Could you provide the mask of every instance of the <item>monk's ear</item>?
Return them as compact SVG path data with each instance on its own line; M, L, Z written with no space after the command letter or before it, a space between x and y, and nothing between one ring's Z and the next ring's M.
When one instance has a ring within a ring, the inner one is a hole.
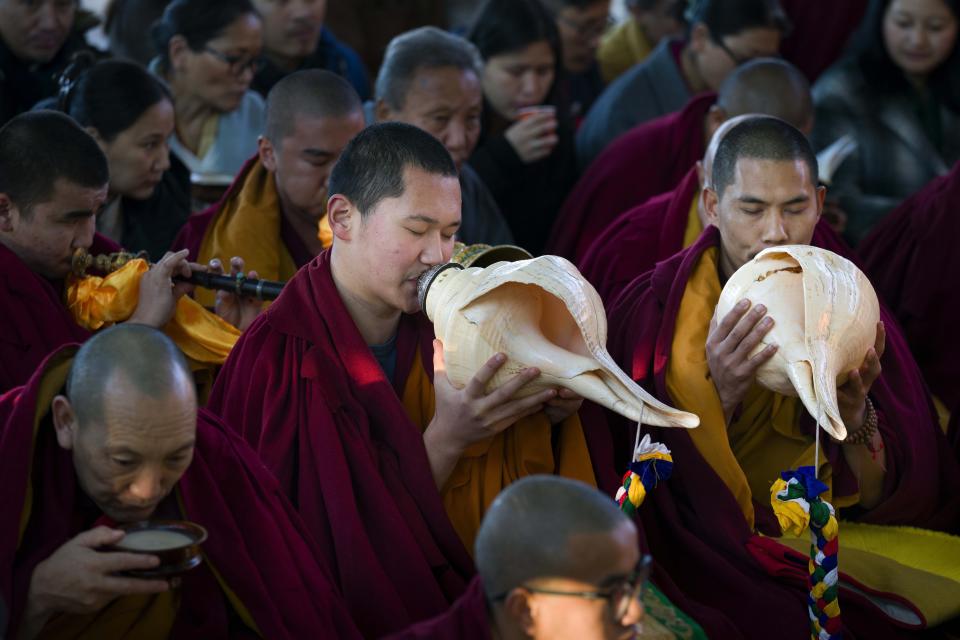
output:
M345 196L341 194L333 194L329 199L327 203L327 212L328 220L334 237L345 241L349 241L354 233L359 223L360 213L349 199Z
M68 398L62 395L57 395L53 400L51 404L51 413L58 443L64 450L71 450L74 448L78 424L76 414Z
M0 193L0 232L14 232L20 213L18 208L6 193Z
M170 62L170 68L177 71L183 71L186 63L186 57L190 50L188 43L185 37L178 34L171 38L168 45L168 58Z
M508 617L512 622L514 627L521 629L527 637L535 637L536 625L536 604L533 600L531 593L525 589L521 588L515 588L507 596L504 602L504 608Z
M705 214L707 223L719 227L719 197L716 191L711 186L703 189L702 195Z
M702 160L696 160L695 167L698 178L698 183L702 191L705 184L705 173L704 164Z
M728 118L727 112L720 106L715 104L710 107L706 117L706 146L709 146L715 133L719 128Z
M699 54L705 50L710 40L710 32L708 27L702 22L698 22L690 29L689 46L693 52Z
M379 122L389 121L394 119L392 111L383 99L378 99L375 105L375 113L376 121Z
M262 164L268 171L272 173L276 172L276 158L274 146L270 140L264 136L258 136L258 154Z
M816 191L817 195L817 205L818 219L822 214L823 210L825 201L826 191L826 187L821 185L817 187Z

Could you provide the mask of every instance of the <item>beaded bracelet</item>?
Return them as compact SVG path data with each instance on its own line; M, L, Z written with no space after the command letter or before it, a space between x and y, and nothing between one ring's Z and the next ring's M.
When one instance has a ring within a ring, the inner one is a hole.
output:
M867 396L866 401L866 413L863 424L859 429L854 432L848 434L843 441L844 444L867 444L871 441L878 428L878 419L876 411L871 400Z

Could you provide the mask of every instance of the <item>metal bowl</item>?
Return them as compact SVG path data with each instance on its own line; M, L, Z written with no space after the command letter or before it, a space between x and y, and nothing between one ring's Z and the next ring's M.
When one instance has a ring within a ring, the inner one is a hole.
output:
M202 562L201 544L207 539L207 530L200 525L187 521L165 520L153 520L124 525L117 527L125 532L126 536L110 548L111 550L154 555L160 559L160 565L151 569L141 569L126 571L125 575L148 578L176 576L194 568Z

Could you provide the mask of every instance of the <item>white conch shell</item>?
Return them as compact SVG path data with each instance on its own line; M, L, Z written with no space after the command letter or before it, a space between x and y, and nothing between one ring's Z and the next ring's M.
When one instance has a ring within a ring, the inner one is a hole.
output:
M518 396L529 395L546 388L565 387L632 420L656 426L696 427L699 423L697 416L670 407L653 398L618 367L605 348L607 331L605 311L598 294L569 261L556 256L543 256L533 259L496 263L485 268L456 268L449 265L433 270L421 279L421 306L434 325L436 334L443 344L447 376L458 386L465 385L495 353L502 352L509 358L490 383L489 388L495 388L527 367L538 367L542 375L519 391Z
M810 415L831 435L840 440L846 438L846 429L840 417L837 402L837 386L845 383L848 372L861 366L868 349L875 344L877 324L880 318L877 296L867 277L850 261L828 250L804 245L790 245L765 249L734 273L723 288L715 313L718 322L742 299L749 299L753 305L763 304L776 323L753 353L758 352L771 342L779 345L776 354L758 370L757 381L766 388L784 395L799 396Z

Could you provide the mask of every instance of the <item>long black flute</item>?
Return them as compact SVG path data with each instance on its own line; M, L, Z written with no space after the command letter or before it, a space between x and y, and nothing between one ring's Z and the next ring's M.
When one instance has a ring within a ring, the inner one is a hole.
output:
M213 274L201 271L193 271L189 277L175 276L175 280L185 281L204 288L227 291L242 297L252 297L267 301L277 299L283 288L285 282L249 278L242 274L234 276ZM120 268L133 259L147 259L146 252L133 253L123 252L95 255L90 255L85 249L76 249L72 261L72 272L78 277L83 277L89 268L104 273L109 273Z
M213 274L194 270L189 277L185 278L178 276L174 279L188 282L205 288L230 292L242 297L252 297L262 300L274 300L279 296L284 286L285 282L246 278L242 273L235 276Z

